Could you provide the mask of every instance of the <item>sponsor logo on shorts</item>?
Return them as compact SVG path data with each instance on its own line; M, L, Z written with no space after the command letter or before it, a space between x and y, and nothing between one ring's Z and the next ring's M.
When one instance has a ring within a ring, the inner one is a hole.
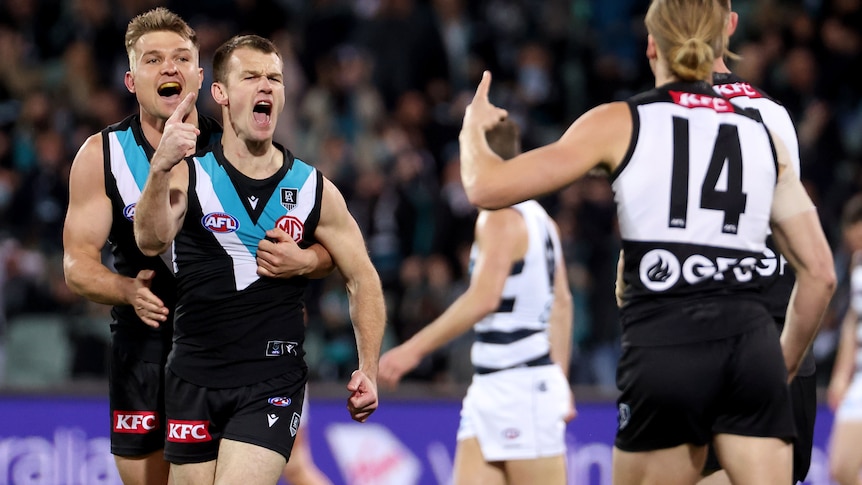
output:
M289 397L273 397L268 399L268 403L274 406L282 407L286 407L290 405L292 401Z
M272 340L267 342L267 345L265 355L268 357L279 357L289 355L298 356L297 347L298 349L298 343L293 341Z
M145 434L151 431L158 429L160 426L158 415L154 412L150 411L114 411L113 416L113 431L117 433L138 434Z
M549 389L548 388L546 381L540 381L537 386L537 390L540 392L545 392Z
M211 442L212 438L208 430L209 421L189 420L176 420L168 419L168 432L167 441L180 443Z
M268 426L271 427L278 421L279 417L277 414L273 413L269 413L267 416Z
M508 440L513 440L518 438L521 434L519 429L515 428L507 428L502 431L502 437Z
M204 228L214 233L231 233L237 231L239 227L239 221L233 216L229 214L221 212L215 212L204 215L200 221Z
M136 203L134 203L127 205L123 210L123 214L126 219L130 221L134 221L135 213Z
M290 431L291 436L294 437L296 436L300 423L300 416L298 413L294 412L291 418Z
M621 430L625 428L629 424L631 417L631 410L629 405L624 403L620 403L618 411L618 429Z
M275 226L289 235L294 241L298 242L302 240L304 232L304 224L299 218L292 216L287 216L287 215L279 218L276 222Z

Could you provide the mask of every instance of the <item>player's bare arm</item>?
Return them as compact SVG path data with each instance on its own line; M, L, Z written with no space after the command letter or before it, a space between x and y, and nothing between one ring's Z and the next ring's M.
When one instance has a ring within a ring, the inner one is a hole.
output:
M143 270L136 278L125 277L111 270L102 264L101 252L106 243L112 224L112 208L110 200L105 193L104 159L101 134L95 134L88 138L77 153L72 165L69 184L70 198L63 230L64 256L63 263L66 282L72 291L94 302L110 305L133 305L137 312L146 305L149 316L139 314L147 325L156 327L166 318L167 310L162 301L148 289L153 275Z
M553 362L560 367L563 373L568 379L571 350L573 319L573 304L568 279L568 274L564 258L559 254L557 258L554 279L554 301L549 318L550 355ZM570 390L571 406L564 421L569 422L577 416L574 395ZM559 228L554 224L555 229L559 235Z
M789 156L783 143L773 137L778 157L780 171L774 194L771 217L773 236L779 250L792 266L796 275L796 283L789 302L781 342L789 379L794 377L805 354L817 333L824 313L835 289L836 281L832 253L813 204L799 179L789 164Z
M576 180L598 165L603 164L613 171L623 158L631 140L632 120L628 104L621 102L601 105L589 111L575 121L558 141L521 154L505 162L491 150L485 138L485 132L506 116L506 111L492 105L488 99L491 79L490 73L486 72L471 103L466 110L460 136L462 182L472 204L485 208L500 208L556 191Z
M515 209L508 208L494 211L480 211L473 234L479 251L472 271L468 289L453 302L442 314L407 341L385 353L381 360L381 381L388 387L395 387L403 376L417 366L421 359L471 328L484 317L498 308L507 276L511 273L512 262L522 258L526 252L528 242L526 225L522 216Z
M136 208L135 225L135 236L137 244L143 253L150 256L158 255L167 250L180 228L187 209L188 183L189 177L187 164L180 162L195 151L199 130L186 120L194 108L196 93L189 93L166 122L163 136L152 158L149 175Z
M324 177L320 221L314 235L329 253L344 278L350 304L350 313L355 332L359 360L358 369L354 372L348 385L351 395L348 401L348 407L354 420L364 422L377 407L377 379L380 348L385 327L385 308L380 278L369 257L364 240L358 225L348 210L342 195L332 183Z

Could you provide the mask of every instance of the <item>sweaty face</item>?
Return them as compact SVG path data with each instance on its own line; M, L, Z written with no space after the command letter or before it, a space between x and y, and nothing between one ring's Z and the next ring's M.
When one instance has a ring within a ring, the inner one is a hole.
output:
M202 70L199 66L198 52L191 41L173 32L164 31L147 33L140 38L135 45L133 53L134 59L132 69L127 75L127 85L130 91L134 92L144 113L166 120L173 112L176 107L188 93L200 91L203 78Z
M272 138L276 126L278 114L282 111L284 104L283 63L276 53L265 53L247 48L240 48L233 52L229 61L227 80L225 84L231 125L240 137L253 141L265 141Z

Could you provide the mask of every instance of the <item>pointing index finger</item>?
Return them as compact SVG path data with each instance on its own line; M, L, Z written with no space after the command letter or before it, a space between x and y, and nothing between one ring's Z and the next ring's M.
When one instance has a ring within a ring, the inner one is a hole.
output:
M184 122L191 113L194 107L196 96L196 92L190 92L186 96L176 108L174 112L171 116L168 121L175 121Z
M482 78L477 88L474 98L474 100L481 100L488 101L488 96L490 87L491 79L491 75L490 71L486 70L483 73Z

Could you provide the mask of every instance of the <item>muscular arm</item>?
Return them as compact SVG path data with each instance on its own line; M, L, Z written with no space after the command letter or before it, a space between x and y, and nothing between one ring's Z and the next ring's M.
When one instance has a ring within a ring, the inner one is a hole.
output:
M382 359L381 380L392 387L408 372L414 368L422 358L466 331L499 306L506 279L510 273L513 262L524 257L528 242L526 225L522 217L516 210L507 208L495 211L481 211L477 220L475 230L475 241L479 249L468 289L461 295L438 317L406 342L387 353Z
M72 165L69 185L70 199L63 230L64 257L63 262L66 283L72 291L94 302L111 305L124 305L133 303L135 292L134 279L117 274L102 264L101 251L106 243L112 224L112 210L111 203L105 192L105 178L101 135L97 134L88 138L77 154Z
M320 221L314 235L328 252L345 280L350 304L350 313L355 331L359 358L359 369L376 382L377 370L381 342L385 326L385 310L381 282L377 273L369 258L360 229L348 210L342 195L328 179L324 178L323 196Z
M197 93L189 93L166 122L161 140L151 160L149 174L136 209L134 228L136 242L143 253L149 256L155 256L167 250L181 227L187 208L187 196L189 177L188 166L182 159L195 151L197 137L200 133L196 126L185 121L193 109Z
M796 275L796 281L787 309L784 329L781 336L781 344L790 380L794 377L805 354L817 333L824 313L834 291L836 283L832 253L825 236L818 216L800 181L788 164L789 159L784 145L776 139L776 145L781 171L773 199L772 218L773 236L779 250L792 266Z
M485 132L494 126L506 113L489 103L490 74L486 72L473 100L467 109L459 138L461 153L461 177L470 202L482 208L496 208L503 207L555 191L573 182L595 167L603 163L613 170L621 162L630 144L633 125L629 106L623 102L610 103L594 108L576 120L558 141L521 154L505 162L491 150L485 137Z

